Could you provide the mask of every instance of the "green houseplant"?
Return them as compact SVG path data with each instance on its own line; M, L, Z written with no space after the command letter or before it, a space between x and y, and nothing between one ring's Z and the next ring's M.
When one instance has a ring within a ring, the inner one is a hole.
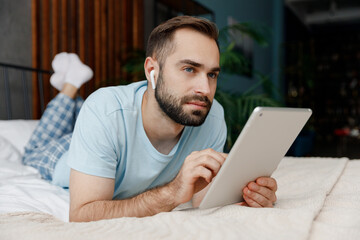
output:
M227 126L227 130L226 151L229 151L234 143L237 137L243 128L246 122L254 108L258 106L281 106L280 102L271 97L266 93L260 93L262 94L255 93L255 90L260 87L265 85L269 82L269 78L263 75L258 75L259 80L250 88L246 91L240 94L235 94L220 90L217 90L215 97L220 103L223 106L225 114L225 119Z
M220 64L222 72L232 75L241 75L252 71L254 84L248 89L241 93L231 93L218 89L216 93L215 98L221 103L224 108L227 127L227 138L225 151L229 151L234 143L238 135L241 131L254 108L258 106L280 106L282 105L275 97L281 98L279 93L270 80L270 77L265 75L258 71L249 69L250 63L244 54L235 48L235 37L240 35L233 33L239 33L248 36L259 45L266 48L268 44L266 36L269 32L267 28L249 23L244 22L227 26L221 29L219 33L220 49L221 49Z

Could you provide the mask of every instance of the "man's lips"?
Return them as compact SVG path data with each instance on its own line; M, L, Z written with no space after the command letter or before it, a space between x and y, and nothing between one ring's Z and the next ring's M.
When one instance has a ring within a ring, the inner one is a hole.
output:
M200 108L205 108L209 105L205 102L199 101L190 101L192 102L187 102L186 104L194 106Z

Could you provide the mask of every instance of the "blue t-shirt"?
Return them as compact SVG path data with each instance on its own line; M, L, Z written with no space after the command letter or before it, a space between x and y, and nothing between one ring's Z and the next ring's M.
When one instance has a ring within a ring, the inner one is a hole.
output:
M222 107L215 99L205 122L199 127L185 126L180 139L168 155L164 155L155 149L148 138L143 127L142 119L141 106L143 95L148 86L146 80L125 86L110 87L99 89L87 98L82 107L76 122L69 150L60 160L55 169L53 177L53 183L64 187L68 187L70 167L86 174L115 179L114 199L121 199L128 198L155 187L166 184L176 177L185 159L191 152L211 148L217 151L223 151L226 138L226 126Z

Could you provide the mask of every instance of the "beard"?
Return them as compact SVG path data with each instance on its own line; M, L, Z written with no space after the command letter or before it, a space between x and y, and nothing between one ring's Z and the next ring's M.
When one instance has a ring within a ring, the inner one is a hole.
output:
M183 97L179 97L172 95L166 86L162 78L162 72L160 71L157 82L155 92L155 97L160 107L165 114L176 123L187 126L199 126L203 124L210 110L212 103L206 96L194 95L188 95ZM184 109L185 104L192 101L200 101L204 104L206 104L204 110L191 110L190 112L186 112Z

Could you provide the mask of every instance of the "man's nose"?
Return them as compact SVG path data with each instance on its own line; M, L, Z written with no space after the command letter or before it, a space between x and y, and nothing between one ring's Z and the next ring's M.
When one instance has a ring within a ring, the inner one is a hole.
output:
M207 74L201 74L197 80L196 79L195 86L195 90L196 94L199 94L204 96L208 96L210 94L211 90L210 91L210 86Z

